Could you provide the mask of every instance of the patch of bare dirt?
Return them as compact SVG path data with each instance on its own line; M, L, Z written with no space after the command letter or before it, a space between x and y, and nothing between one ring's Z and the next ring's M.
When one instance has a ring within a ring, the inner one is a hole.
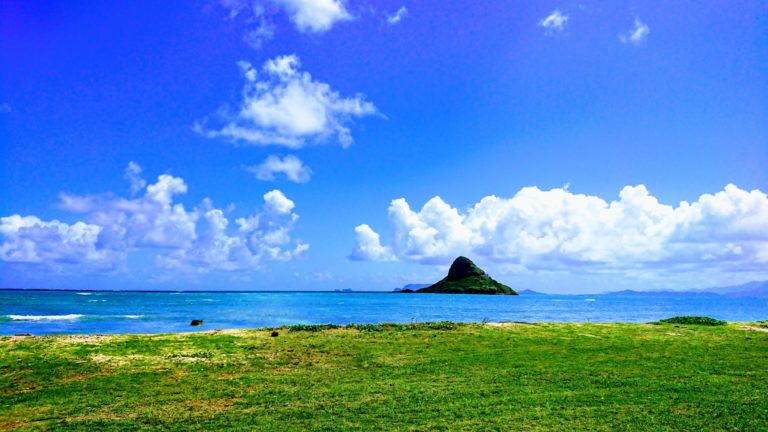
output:
M114 338L117 336L107 335L101 335L98 334L94 335L76 335L60 336L58 339L59 342L66 343L74 343L97 344Z
M524 326L528 325L532 325L531 323L521 322L486 322L484 325L488 327L500 328L507 327Z

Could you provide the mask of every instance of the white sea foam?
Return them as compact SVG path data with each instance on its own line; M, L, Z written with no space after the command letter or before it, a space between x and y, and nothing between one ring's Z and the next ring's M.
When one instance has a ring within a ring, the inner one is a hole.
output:
M93 294L90 292L78 292L76 293L77 295L88 296Z
M121 317L125 318L132 319L138 319L144 317L144 315L124 315Z
M76 320L82 317L82 314L68 314L66 315L8 315L6 316L12 320L21 321L38 321L61 320Z
M592 302L596 300L592 298L588 298L584 300L590 302Z
M95 299L91 300L87 300L87 302L105 302L108 300L102 299Z

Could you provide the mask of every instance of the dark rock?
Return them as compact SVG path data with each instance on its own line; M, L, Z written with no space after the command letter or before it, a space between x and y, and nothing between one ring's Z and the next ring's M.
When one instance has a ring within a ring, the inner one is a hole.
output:
M454 260L450 268L446 280L453 281L460 280L467 277L474 276L487 277L487 274L469 259L465 257L461 256Z
M203 320L195 319L191 321L190 325L193 326L199 326L203 325Z
M279 332L275 330L274 329L271 333L271 337L275 337L279 336Z
M435 293L458 294L487 294L518 295L515 291L509 287L494 280L468 258L461 256L454 261L449 270L447 277L436 283L428 287L417 290L416 293Z

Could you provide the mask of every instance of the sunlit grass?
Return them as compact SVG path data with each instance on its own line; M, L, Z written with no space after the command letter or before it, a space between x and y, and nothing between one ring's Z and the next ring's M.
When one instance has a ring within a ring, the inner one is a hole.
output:
M18 337L0 337L0 429L39 430L384 430L768 430L768 334L757 323L714 326L659 324L475 324L433 323L417 325L301 326L279 329L277 337L271 337L271 329L164 335Z

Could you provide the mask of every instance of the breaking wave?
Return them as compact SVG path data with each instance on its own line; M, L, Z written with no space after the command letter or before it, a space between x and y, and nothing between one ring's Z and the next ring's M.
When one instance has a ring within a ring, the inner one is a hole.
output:
M84 316L81 314L68 314L64 315L7 315L8 318L15 321L40 321L63 320L75 320L79 319Z

